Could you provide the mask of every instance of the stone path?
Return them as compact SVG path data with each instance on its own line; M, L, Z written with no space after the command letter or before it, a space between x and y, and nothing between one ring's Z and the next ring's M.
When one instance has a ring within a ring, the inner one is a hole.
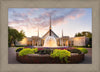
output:
M16 51L15 53L16 48L8 48L8 64L22 64L16 60ZM92 64L92 49L91 48L87 48L88 50L88 54L85 55L85 60L82 62L78 64Z
M8 64L22 64L16 60L16 51L15 53L16 48L8 48Z
M79 64L92 64L92 49L91 48L87 48L88 52L89 53L85 54L85 60L81 63Z

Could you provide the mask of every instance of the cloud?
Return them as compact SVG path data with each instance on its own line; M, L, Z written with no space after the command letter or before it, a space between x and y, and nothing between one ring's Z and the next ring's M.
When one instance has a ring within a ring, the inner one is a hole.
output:
M15 11L13 11L13 15L12 16L16 18L20 18L24 19L29 18L27 17L29 16L24 13L18 13Z
M66 17L71 19L75 19L80 17L84 15L85 14L85 10L83 9L75 9L71 11Z
M77 17L74 16L70 16L68 17L73 20Z
M10 11L13 13L8 17L10 18L8 24L8 26L10 26L19 30L23 29L23 30L27 31L31 30L30 31L34 29L35 31L38 27L42 30L48 30L46 29L49 25L50 21L50 15L52 18L52 25L54 26L64 24L64 22L65 18L67 23L69 21L66 19L70 19L74 20L81 17L85 14L85 10L83 9L71 9L71 10L67 12L67 10L65 9L44 9L46 11L43 11L43 9L35 8L36 9L29 9L26 11L21 12L20 10L19 13L16 9L12 10L12 9L8 11ZM40 13L37 13L38 12ZM37 16L34 16L35 15Z
M85 10L81 9L75 9L71 10L69 13L65 13L65 14L58 17L57 17L53 20L55 25L57 25L61 23L63 24L65 19L68 20L66 19L70 19L74 20L84 15L85 14ZM67 22L68 22L68 21L67 20Z

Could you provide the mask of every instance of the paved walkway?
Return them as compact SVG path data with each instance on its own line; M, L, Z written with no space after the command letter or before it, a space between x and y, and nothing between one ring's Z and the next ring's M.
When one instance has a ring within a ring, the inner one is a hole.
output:
M16 48L8 48L8 64L22 64L16 60L16 51L15 53Z
M79 64L92 64L92 49L91 48L87 48L88 52L89 53L85 54L85 60L81 63Z
M22 64L16 60L16 51L15 53L16 48L8 48L8 63L11 64ZM85 60L82 62L78 64L91 64L92 62L92 49L90 48L86 48L88 49L88 53L86 54L85 55Z

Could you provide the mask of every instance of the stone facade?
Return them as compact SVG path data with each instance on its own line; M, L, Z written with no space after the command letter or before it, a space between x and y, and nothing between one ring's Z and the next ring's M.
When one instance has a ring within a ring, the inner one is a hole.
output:
M86 46L87 45L89 40L88 39L88 38L84 36L80 37L75 37L71 38L68 36L64 36L60 38L58 38L60 37L56 38L57 44L59 46ZM45 38L43 37L44 38L36 36L31 36L33 37L28 38L30 37L26 38L26 37L21 41L16 44L17 45L28 45L31 46L29 45L36 46L43 46Z

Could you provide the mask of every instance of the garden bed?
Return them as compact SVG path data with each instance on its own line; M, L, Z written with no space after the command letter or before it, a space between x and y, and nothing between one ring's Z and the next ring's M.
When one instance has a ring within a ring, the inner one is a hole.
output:
M39 54L30 54L22 56L17 55L20 53L18 52L16 52L16 57L17 61L22 62L20 63L24 63L33 64L31 63L36 64L63 64L67 63L63 60L62 62L59 58L55 57L55 58L50 57L50 55L48 54L41 54L43 55ZM78 63L83 61L84 59L84 54L71 54L71 57L68 57L68 63Z

